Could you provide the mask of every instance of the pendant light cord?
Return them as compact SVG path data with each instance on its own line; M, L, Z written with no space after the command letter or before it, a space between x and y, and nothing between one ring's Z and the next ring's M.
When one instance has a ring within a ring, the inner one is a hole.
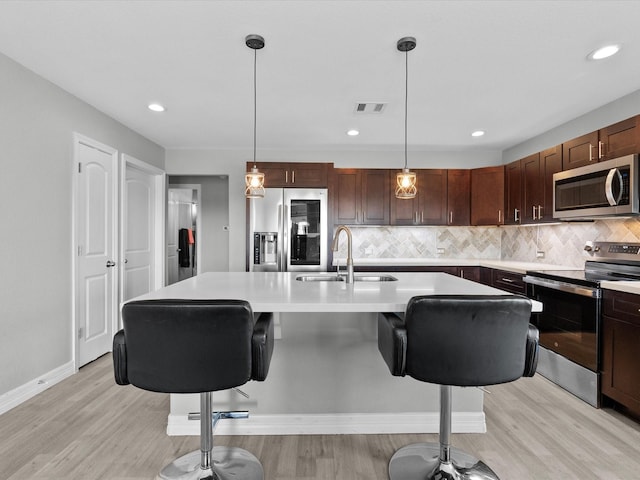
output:
M257 115L257 78L256 74L257 64L257 51L258 50L254 49L254 107L254 113L253 136L253 151L254 169L256 166L256 137Z
M405 128L404 136L405 150L404 154L405 158L404 168L407 169L407 141L408 143L407 136L407 123L408 114L407 116L408 104L408 51L405 51L405 107L404 130Z

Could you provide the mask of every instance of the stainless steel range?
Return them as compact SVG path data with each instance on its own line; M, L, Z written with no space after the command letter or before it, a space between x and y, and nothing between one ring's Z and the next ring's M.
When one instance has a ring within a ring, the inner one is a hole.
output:
M532 315L532 321L540 331L540 350L538 368L539 373L595 407L600 406L601 330L601 315L602 281L640 280L640 243L587 242L585 249L592 258L586 261L584 270L566 270L528 271L524 279L527 284L527 296L543 303L543 312Z

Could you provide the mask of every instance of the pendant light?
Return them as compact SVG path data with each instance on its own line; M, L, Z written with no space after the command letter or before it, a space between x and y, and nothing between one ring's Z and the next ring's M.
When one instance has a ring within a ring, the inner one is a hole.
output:
M404 129L404 168L396 174L396 183L395 196L399 199L414 199L417 193L416 180L416 174L408 169L407 164L407 121L408 99L408 52L412 50L416 47L416 39L413 37L404 37L397 41L397 49L402 52L405 52L405 106Z
M245 175L245 194L246 198L263 198L265 194L264 181L264 173L259 172L256 163L256 134L257 112L257 99L256 74L257 50L262 49L265 44L264 39L261 35L252 34L245 37L245 42L248 47L254 50L254 112L253 135L253 161L254 165L250 172Z

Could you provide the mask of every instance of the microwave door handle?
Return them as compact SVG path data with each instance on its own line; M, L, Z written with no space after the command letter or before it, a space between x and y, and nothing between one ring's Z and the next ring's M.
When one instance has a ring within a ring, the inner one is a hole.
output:
M612 168L609 172L606 179L605 186L605 191L606 197L608 201L611 206L616 206L620 200L622 196L623 184L622 176L618 168ZM614 177L618 182L619 187L619 192L617 198L614 198L613 187Z

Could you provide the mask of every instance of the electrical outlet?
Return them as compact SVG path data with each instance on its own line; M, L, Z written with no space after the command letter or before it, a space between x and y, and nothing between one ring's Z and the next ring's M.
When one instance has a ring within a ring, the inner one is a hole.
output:
M364 252L366 256L367 255L372 255L373 253L373 247L366 247Z
M536 251L536 258L545 258L545 252L540 250Z
M440 247L438 248L437 249L437 254L440 255L441 255L445 254L445 249Z

